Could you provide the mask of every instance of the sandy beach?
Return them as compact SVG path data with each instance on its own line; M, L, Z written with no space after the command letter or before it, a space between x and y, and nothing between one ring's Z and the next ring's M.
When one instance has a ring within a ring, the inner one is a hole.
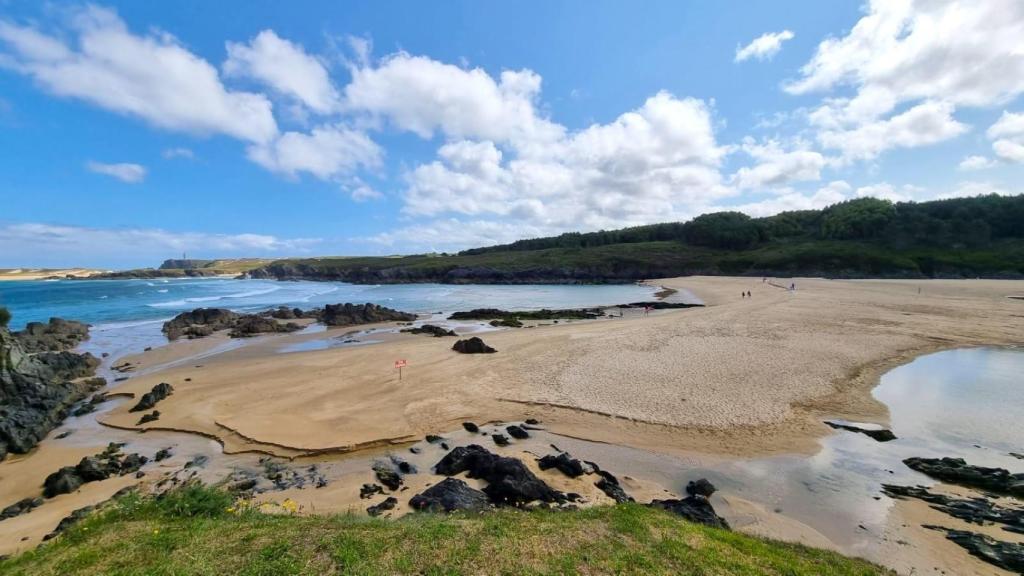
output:
M273 353L293 336L271 338L191 364L133 378L118 391L141 394L162 380L173 384L176 393L160 405L162 418L149 427L197 432L223 441L228 452L258 450L287 456L356 449L404 442L431 432L452 429L465 420L496 421L538 417L560 434L651 449L736 455L814 451L817 438L830 431L819 421L825 416L886 423L886 409L868 394L882 372L926 352L961 346L1020 344L1024 339L1022 302L1006 296L1024 291L1024 282L979 280L897 281L847 281L797 279L795 292L778 288L757 278L695 277L657 280L656 284L690 290L708 304L705 308L663 311L646 316L639 310L628 310L624 318L556 324L484 334L485 341L500 351L492 355L461 355L450 351L451 340L403 334L382 344L286 354ZM111 426L133 427L138 417L123 406L100 419ZM409 361L401 382L392 365L397 358Z

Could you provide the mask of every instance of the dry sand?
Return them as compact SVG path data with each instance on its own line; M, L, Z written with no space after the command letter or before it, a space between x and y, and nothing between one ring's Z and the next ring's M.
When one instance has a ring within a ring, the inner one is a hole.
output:
M925 352L967 345L1012 345L1024 342L1024 302L1005 297L1024 290L1024 281L836 281L798 278L795 293L749 278L694 277L656 281L664 286L689 289L708 304L707 308L668 311L646 315L631 309L624 318L558 324L484 334L485 341L500 351L491 355L460 355L450 350L453 339L403 335L377 345L285 354L272 353L291 337L273 338L206 359L201 367L184 366L135 377L119 390L140 394L163 380L175 386L175 394L160 404L161 419L146 427L192 431L222 439L228 452L255 450L285 455L338 451L399 443L433 432L453 429L463 420L494 421L539 417L556 433L659 450L745 455L816 450L816 439L829 431L820 421L823 416L885 423L887 409L868 394L882 372ZM126 405L101 419L115 427L134 427L139 414L128 414ZM392 364L397 358L409 361L400 383ZM739 298L748 289L753 298Z
M0 269L0 281L9 280L38 280L53 277L65 278L71 276L78 278L86 277L104 272L102 270L79 268L70 268L68 269Z

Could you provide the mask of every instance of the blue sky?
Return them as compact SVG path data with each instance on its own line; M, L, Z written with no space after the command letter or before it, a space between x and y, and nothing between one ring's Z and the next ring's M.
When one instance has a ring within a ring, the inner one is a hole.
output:
M712 210L737 209L757 216L871 195L902 201L1020 191L1024 155L1024 8L1018 0L849 2L457 2L303 3L298 8L267 2L39 3L0 1L0 267L143 266L186 252L193 257L377 254L451 250L541 235L685 219Z

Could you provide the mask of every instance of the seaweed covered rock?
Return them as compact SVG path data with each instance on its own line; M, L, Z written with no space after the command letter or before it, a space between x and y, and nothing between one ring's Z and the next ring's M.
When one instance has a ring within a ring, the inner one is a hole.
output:
M182 337L193 338L201 338L212 334L217 331L232 328L234 324L240 315L227 309L213 308L198 308L191 311L182 312L163 325L162 330L169 340L176 340Z
M454 337L458 335L452 330L446 329L440 326L429 324L423 324L422 326L404 329L400 331L404 333L419 334L426 334L435 337Z
M89 354L78 354L67 350L57 349L28 353L23 346L21 338L14 335L5 328L0 327L0 461L9 453L27 453L51 430L59 425L68 414L72 406L104 383L102 379L80 380L84 377L92 375L100 361ZM53 340L52 345L62 348L67 344ZM39 346L45 339L34 339L32 346Z
M454 351L466 354L491 353L497 352L495 351L497 350L487 345L478 337L472 337L470 338L457 341L452 348Z
M448 513L456 511L470 511L475 512L487 509L490 505L486 494L467 485L464 481L454 478L447 478L412 498L409 503L414 510L439 513L443 512Z

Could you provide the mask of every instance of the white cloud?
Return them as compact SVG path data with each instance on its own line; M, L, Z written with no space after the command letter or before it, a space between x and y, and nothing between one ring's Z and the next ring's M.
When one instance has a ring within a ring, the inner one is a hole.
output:
M147 174L147 169L142 165L131 163L114 163L110 164L91 161L86 163L86 168L92 172L112 177L127 183L139 183L143 181Z
M0 65L32 77L40 86L56 95L80 99L109 110L143 119L159 128L198 134L224 134L247 141L264 142L273 137L277 130L270 103L263 95L229 90L222 84L215 68L189 51L168 33L153 31L144 36L132 34L114 11L92 6L76 11L68 28L50 36L30 26L19 26L0 19L0 45L6 45L8 51L0 52Z
M328 125L315 128L309 133L287 132L269 143L250 146L247 151L249 158L266 169L295 177L301 172L306 172L322 180L330 180L350 174L359 168L372 168L380 166L384 151L364 133L341 125Z
M307 238L285 239L263 234L219 234L199 232L174 232L160 229L114 228L94 228L36 223L18 223L0 226L0 254L4 254L3 266L90 266L113 267L155 265L166 258L177 257L183 252L200 257L226 257L231 256L284 255L306 252L320 240Z
M999 185L988 182L965 181L958 184L957 187L949 191L938 194L933 198L940 199L971 197L994 194L1002 196L1007 196L1021 193L1021 191L1013 192Z
M782 43L794 38L794 33L788 30L784 30L780 32L763 34L745 46L741 47L737 47L734 62L742 62L752 58L759 60L770 60L782 49Z
M344 89L346 105L351 110L385 118L395 127L427 138L439 131L452 139L483 139L502 143L535 144L557 140L564 134L564 128L538 116L533 101L540 92L541 77L530 70L503 71L497 82L481 68L467 70L425 57L400 52L383 59L379 66L351 67L352 81Z
M168 159L184 158L185 159L194 159L195 155L191 149L183 147L177 147L165 149L162 153L163 158Z
M861 187L856 189L855 196L859 198L868 197L872 197L887 200L894 202L905 202L913 200L921 200L920 196L926 191L923 188L911 185L904 185L897 187L885 182Z
M753 217L769 216L786 211L820 209L847 199L852 188L849 184L840 180L831 182L810 195L788 191L775 197L757 202L731 206L718 207L717 210L730 210L743 212Z
M995 161L986 157L977 155L966 156L959 164L958 168L963 171L972 171L988 169L996 165Z
M801 181L820 180L820 170L827 164L826 158L820 153L806 149L804 143L796 143L802 147L788 152L778 140L768 140L760 144L748 136L743 142L740 148L758 162L754 166L740 168L733 177L733 182L739 189L753 189L777 187L793 182Z
M984 107L1010 101L1024 92L1024 53L1020 39L1024 37L1024 4L1017 0L870 0L865 14L847 35L822 41L812 59L801 68L801 76L784 87L794 95L852 88L853 96L826 98L821 106L809 114L809 120L818 130L821 144L844 151L846 161L870 159L890 148L925 146L961 135L967 128L952 117L958 107ZM1004 143L1002 151L1012 153Z
M1024 163L1024 113L1012 113L1004 111L998 121L989 128L986 133L989 138L994 140L992 147L995 154L1000 158L1006 161Z
M957 136L967 131L968 127L952 118L953 106L945 102L925 102L888 119L869 122L850 129L826 129L818 133L818 141L826 148L841 150L844 160L870 160L887 150L895 148L911 148L941 142Z
M281 38L272 30L263 30L247 44L227 42L228 58L222 67L226 75L234 77L250 77L268 86L281 94L294 98L315 112L322 114L333 112L339 108L339 95L331 82L327 69L319 59L306 53L302 46Z

